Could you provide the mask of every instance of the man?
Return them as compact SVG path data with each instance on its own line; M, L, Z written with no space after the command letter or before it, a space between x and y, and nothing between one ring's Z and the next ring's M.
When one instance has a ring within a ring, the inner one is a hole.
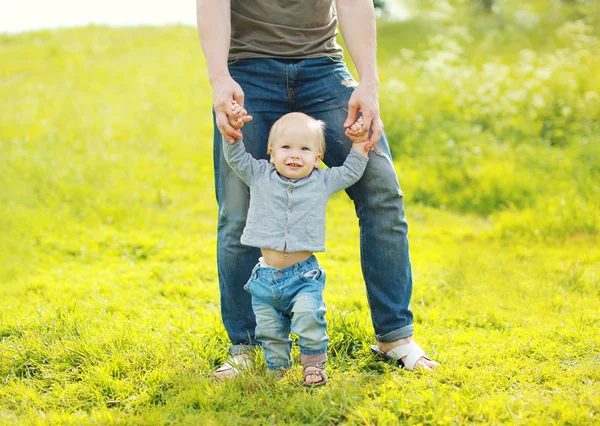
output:
M214 373L219 378L237 375L240 366L249 364L248 351L256 344L254 332L255 322L249 294L242 289L260 255L258 249L242 245L240 239L245 223L249 200L248 189L225 162L221 149L222 136L231 142L243 136L228 123L233 99L252 114L244 128L245 148L256 158L266 158L268 133L272 124L284 114L294 111L302 112L327 123L325 163L330 167L342 165L352 145L343 131L352 125L361 112L365 126L371 132L367 147L371 151L369 163L361 180L346 190L353 201L360 221L361 261L377 343L372 348L373 352L409 368L434 369L438 364L427 357L413 339L413 317L409 304L412 293L412 279L402 193L398 183L379 111L376 57L376 26L372 0L336 0L336 7L331 0L197 0L199 34L214 95L215 136L214 141L215 186L219 211L217 253L222 318L231 342L231 359ZM338 18L344 39L359 74L360 84L355 82L342 60L343 51L336 41Z

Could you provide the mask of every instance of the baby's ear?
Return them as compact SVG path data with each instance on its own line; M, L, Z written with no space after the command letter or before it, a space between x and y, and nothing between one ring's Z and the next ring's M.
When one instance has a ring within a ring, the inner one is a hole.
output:
M320 164L322 154L320 154L316 156L315 161L314 168L319 168L319 162Z

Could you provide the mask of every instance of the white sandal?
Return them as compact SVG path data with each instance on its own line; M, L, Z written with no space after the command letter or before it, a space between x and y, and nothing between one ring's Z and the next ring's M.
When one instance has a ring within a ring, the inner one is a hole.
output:
M416 342L411 342L411 343L400 345L387 352L382 351L377 345L371 345L371 352L376 355L381 356L384 360L393 361L401 368L408 370L414 370L417 366L418 362L421 358L425 358L426 360L433 361L425 355L425 353ZM401 359L406 357L406 361L404 363Z
M252 361L247 354L238 354L240 355L233 356L213 373L214 376L217 380L233 378L252 365Z

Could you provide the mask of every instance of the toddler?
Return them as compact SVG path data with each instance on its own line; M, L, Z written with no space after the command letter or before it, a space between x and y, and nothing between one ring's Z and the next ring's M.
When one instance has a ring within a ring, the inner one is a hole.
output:
M250 204L241 243L260 248L262 255L244 288L252 295L252 305L256 318L256 338L262 345L268 369L274 371L292 367L290 331L297 335L301 353L300 360L304 370L304 386L321 386L327 382L325 367L328 339L324 315L326 311L323 296L326 273L312 253L325 251L325 218L327 201L331 195L352 185L360 179L368 162L368 153L364 147L368 134L360 117L345 133L352 142L352 148L343 166L326 169L318 169L325 150L324 123L299 112L285 115L275 122L270 131L268 141L270 161L254 159L245 149L243 141L229 142L223 138L223 150L225 158L234 171L250 187ZM230 124L238 130L251 118L241 106L233 100Z

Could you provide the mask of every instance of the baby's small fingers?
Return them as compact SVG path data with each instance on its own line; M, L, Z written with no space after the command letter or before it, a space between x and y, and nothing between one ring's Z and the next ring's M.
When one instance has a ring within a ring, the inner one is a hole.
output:
M362 117L363 116L359 117L355 123L355 126L362 132L364 129L364 122Z
M244 107L243 107L235 101L232 101L231 110L232 114L240 116L241 115L245 115L248 113L247 112Z

